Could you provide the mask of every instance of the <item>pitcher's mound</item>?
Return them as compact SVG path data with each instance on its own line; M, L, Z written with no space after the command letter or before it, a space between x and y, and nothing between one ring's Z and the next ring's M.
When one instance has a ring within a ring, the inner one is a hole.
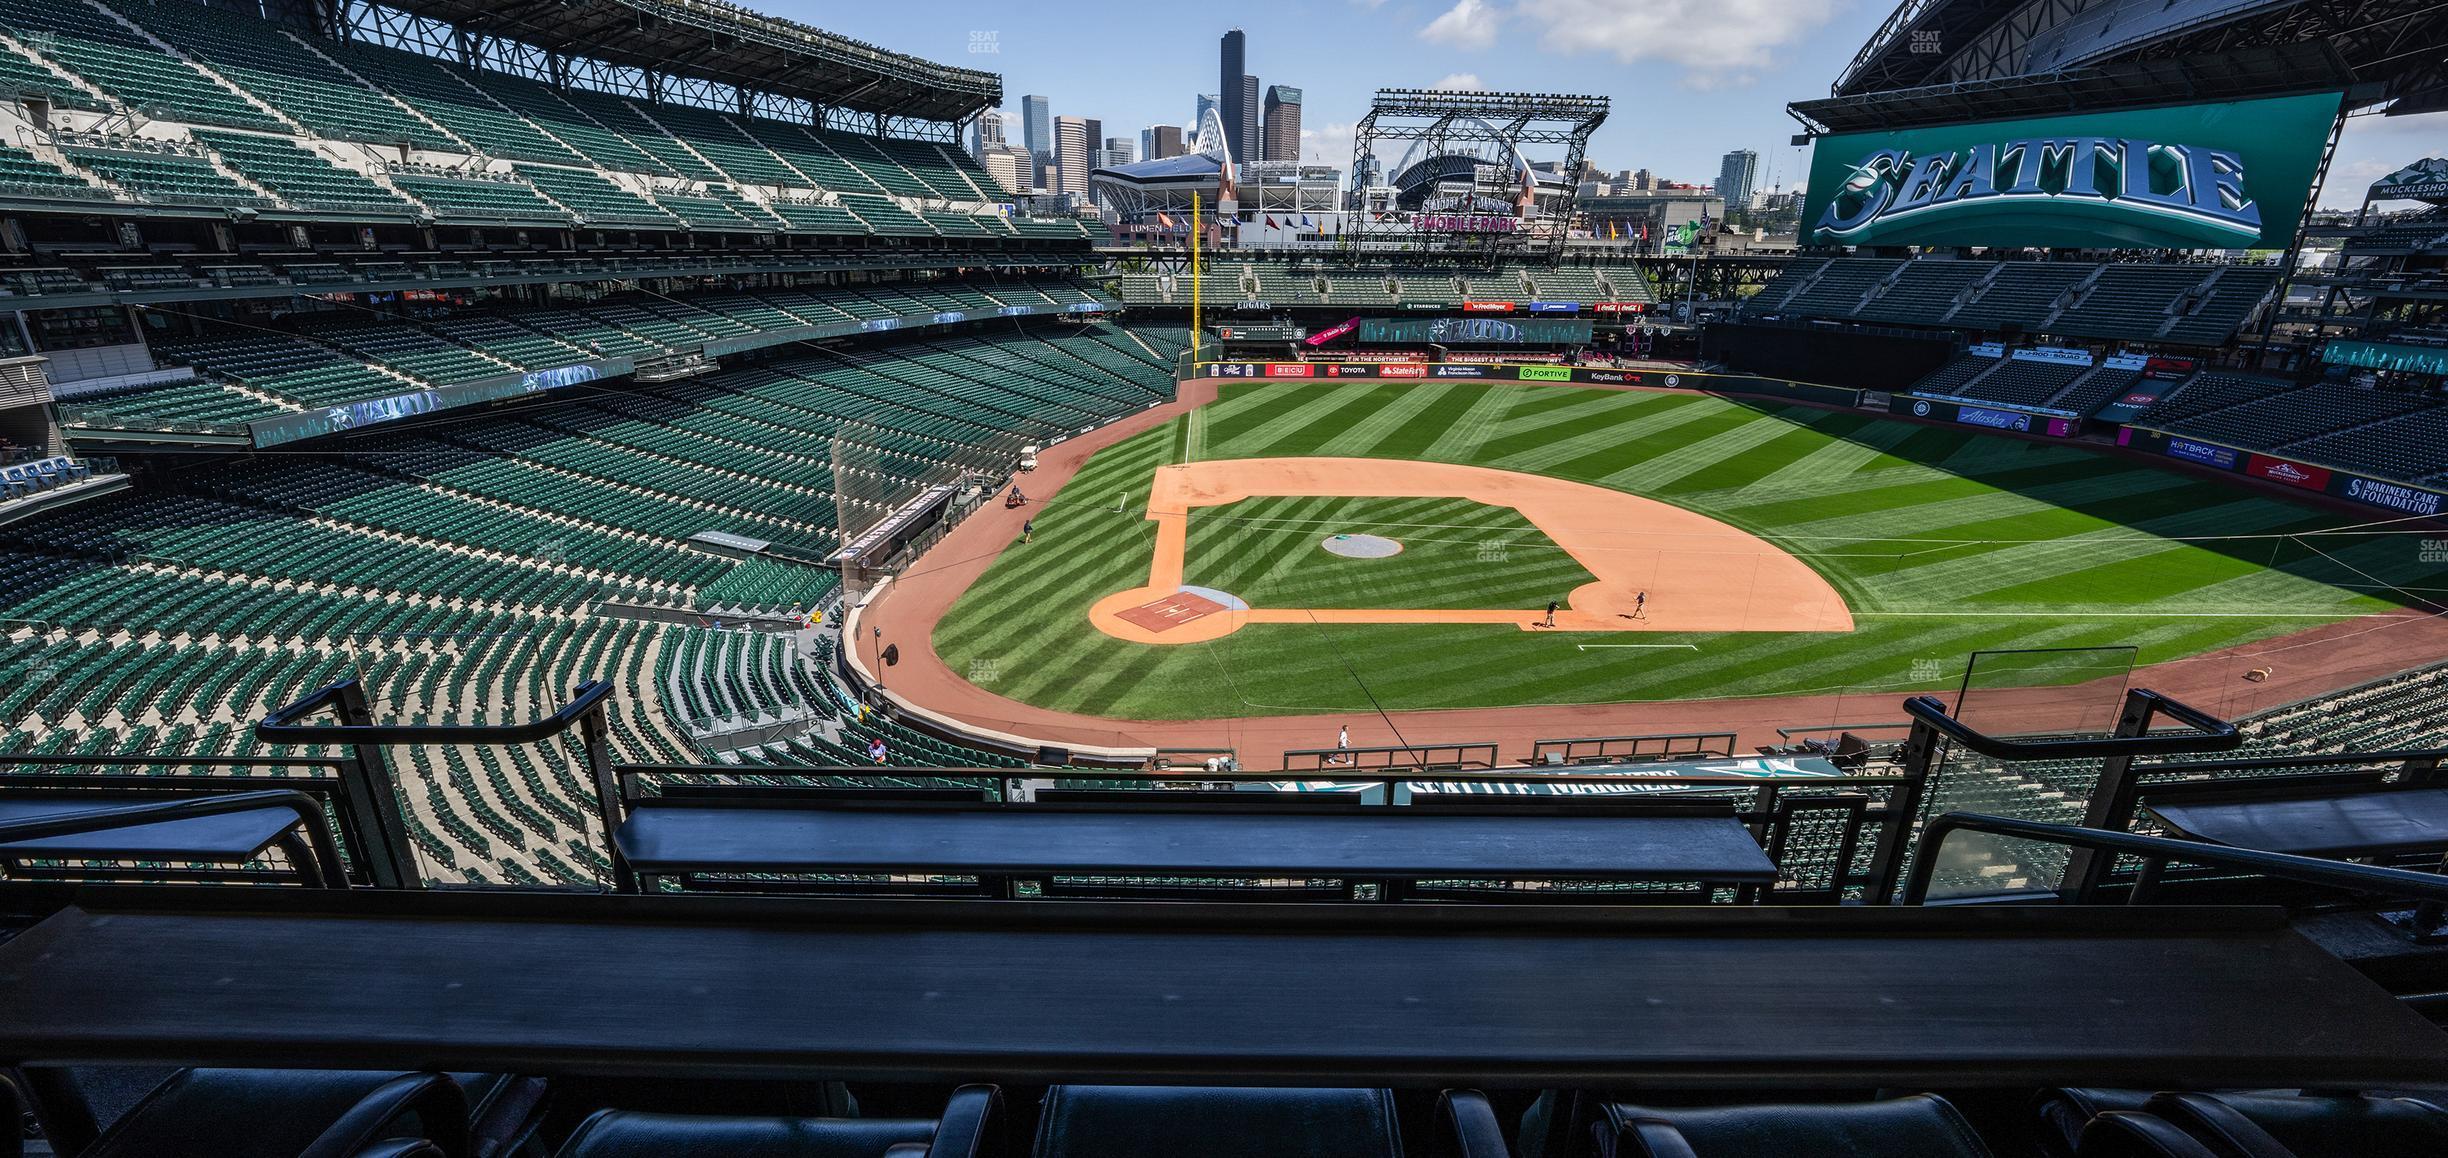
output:
M1399 554L1403 549L1401 543L1393 539L1369 534L1343 534L1330 536L1321 541L1321 545L1327 552L1348 558L1384 558Z

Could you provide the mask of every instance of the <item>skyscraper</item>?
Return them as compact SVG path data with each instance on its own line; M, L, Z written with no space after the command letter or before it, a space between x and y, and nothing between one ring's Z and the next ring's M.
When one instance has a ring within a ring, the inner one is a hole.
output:
M1101 118L1083 118L1083 127L1088 149L1088 165L1090 170L1106 165Z
M1052 157L1055 146L1052 130L1049 99L1041 95L1025 95L1022 99L1023 145L1041 165Z
M1250 157L1247 147L1248 136L1254 127L1256 79L1246 74L1246 39L1242 30L1235 28L1222 35L1221 47L1219 94L1222 103L1220 109L1229 154L1236 162ZM1242 99L1246 91L1250 99Z
M1156 125L1146 130L1145 136L1147 140L1143 159L1160 159L1182 155L1186 150L1184 128L1172 125Z
M1260 79L1254 75L1245 74L1240 78L1241 86L1238 101L1243 129L1242 144L1233 152L1236 163L1263 159L1263 141L1260 96Z
M1739 148L1724 155L1716 189L1727 211L1747 209L1757 185L1759 158L1757 151Z
M1004 116L999 110L982 111L973 123L969 145L969 153L974 157L983 159L989 146L1006 144Z
M1048 185L1049 192L1069 193L1085 198L1089 190L1089 175L1092 165L1088 119L1069 116L1053 117L1054 154L1057 179Z
M1300 157L1302 106L1302 89L1278 84L1267 87L1264 104L1263 159L1270 161L1298 161Z
M1130 164L1138 159L1135 143L1128 138L1120 137L1105 138L1103 163L1106 167Z

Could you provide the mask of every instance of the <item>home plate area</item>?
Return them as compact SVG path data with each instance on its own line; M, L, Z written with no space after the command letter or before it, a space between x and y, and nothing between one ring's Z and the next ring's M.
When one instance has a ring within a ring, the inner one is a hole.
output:
M1152 632L1160 633L1194 622L1199 619L1228 609L1225 604L1193 592L1183 591L1118 613L1116 617L1123 621Z

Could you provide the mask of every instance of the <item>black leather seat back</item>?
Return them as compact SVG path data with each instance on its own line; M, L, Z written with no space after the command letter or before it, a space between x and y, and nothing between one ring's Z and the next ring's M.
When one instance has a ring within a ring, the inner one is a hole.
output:
M1036 1158L1400 1158L1402 1148L1393 1096L1389 1090L1056 1086L1047 1095L1034 1150Z
M606 1109L584 1120L559 1152L559 1158L882 1158L897 1146L914 1143L923 1147L933 1138L936 1122L925 1119L868 1119L695 1116Z
M2215 1094L2161 1094L2147 1103L2145 1110L2175 1124L2223 1155L2245 1155L2267 1150L2273 1141L2296 1158L2432 1158L2448 1154L2448 1112L2430 1103L2406 1098L2238 1093Z
M1659 1109L1626 1104L1608 1104L1597 1124L1598 1153L1613 1158L1756 1158L1768 1155L1808 1155L1812 1158L1988 1158L1990 1151L1962 1115L1942 1099L1924 1094L1878 1102L1845 1104L1791 1104Z

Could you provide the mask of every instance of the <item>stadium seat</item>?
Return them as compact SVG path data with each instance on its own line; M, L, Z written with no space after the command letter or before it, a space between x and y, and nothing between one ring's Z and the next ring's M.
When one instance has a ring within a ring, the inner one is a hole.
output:
M1819 1158L1985 1158L1991 1152L1960 1113L1945 1100L1928 1094L1853 1104L1791 1104L1669 1109L1614 1103L1599 1108L1593 1128L1598 1158L1765 1158L1772 1155L1808 1155Z
M374 1143L396 1138L429 1140L452 1158L476 1155L468 1126L469 1098L459 1082L443 1074L354 1071L192 1069L179 1071L125 1113L76 1158L353 1158Z
M2220 1158L2410 1158L2448 1154L2448 1111L2430 1102L2410 1098L2274 1093L2161 1093L2146 1101L2143 1112L2175 1125Z
M983 1152L1000 1093L992 1086L972 1085L954 1091L941 1119L893 1118L888 1119L715 1116L684 1115L616 1110L599 1111L581 1123L558 1152L560 1158L902 1158L906 1155L971 1158Z
M1034 1147L1035 1158L1397 1158L1403 1152L1391 1091L1366 1089L1295 1089L1087 1086L1055 1086L1047 1093Z

